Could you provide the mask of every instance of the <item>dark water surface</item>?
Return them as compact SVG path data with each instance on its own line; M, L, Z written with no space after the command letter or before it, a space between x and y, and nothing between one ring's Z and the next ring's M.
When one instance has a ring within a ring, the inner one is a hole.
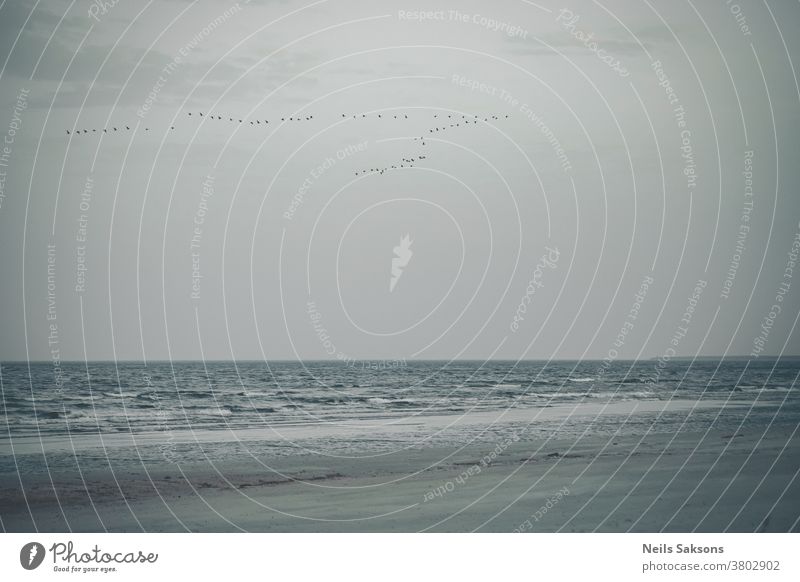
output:
M37 434L132 433L162 430L166 423L173 429L253 428L278 424L378 417L460 413L516 407L538 407L602 399L625 400L668 400L672 398L696 398L778 404L785 401L788 413L797 396L795 383L800 372L800 360L718 360L672 361L664 366L656 361L624 362L509 362L505 361L409 362L252 362L62 363L59 376L51 363L2 363L2 437Z

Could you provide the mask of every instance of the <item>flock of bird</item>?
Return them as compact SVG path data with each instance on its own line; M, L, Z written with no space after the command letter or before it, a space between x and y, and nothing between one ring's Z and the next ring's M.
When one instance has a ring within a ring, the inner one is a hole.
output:
M427 159L425 155L420 155L416 158L402 158L402 163L389 166L382 168L373 168L360 170L355 172L356 176L368 174L377 174L381 175L390 169L396 169L408 167L410 168L414 166L413 162Z
M189 117L203 118L212 120L243 124L247 121L251 126L262 125L267 125L271 122L267 119L254 119L250 120L241 118L214 114L205 114L201 112L186 112ZM476 124L480 121L480 116L476 115L472 118L463 115L449 115L445 116L452 122L441 127L429 128L429 133L444 131L448 127L453 128L467 125L471 123ZM92 133L105 133L132 130L131 126L125 125L99 129L66 129L67 135L76 135ZM313 115L281 117L280 122L309 121L314 119ZM409 114L393 114L389 115L375 114L374 117L378 119L398 119L409 120ZM352 117L353 119L368 118L367 114L349 114L341 113L342 118ZM483 118L484 123L490 120L498 120L502 118L495 115ZM445 119L444 115L434 114L433 119ZM170 126L170 130L174 130L176 126ZM145 127L144 131L149 131L150 127ZM506 120L509 115L505 115Z
M465 115L461 115L460 120L453 123L445 124L444 126L431 128L428 131L432 133L446 130L448 126L452 128L460 127L461 125L468 126L470 123L477 124L480 120L479 116L475 115L473 119L468 119ZM493 115L490 117L484 117L483 121L488 123L490 118L493 120L500 120L500 117ZM447 115L448 119L453 119L452 115ZM505 119L509 119L509 116L505 114ZM434 115L434 119L439 116ZM457 116L456 119L460 119Z
M262 125L262 120L264 125L269 124L269 120L265 119L264 120L259 119L249 120L244 119L218 115L205 115L201 112L197 112L197 117L203 117L207 119L225 121L226 117L228 122L237 122L241 124L248 120L250 125ZM282 117L280 122L293 121L309 121L313 119L313 115L306 116L300 116ZM187 112L188 116L192 116L192 112Z
M431 117L436 120L436 126L428 129L428 135L446 131L449 128L453 129L478 124L481 120L487 123L509 118L509 114L502 117L495 115L486 116L482 118L477 115L473 116L435 113ZM200 112L187 112L188 117L233 123L255 126L268 125L271 121L267 119L250 119ZM423 154L416 157L402 158L401 162L381 168L372 168L355 171L356 176L368 174L383 174L388 170L414 167L414 163L426 159ZM363 119L374 118L384 120L410 120L408 113L392 114L351 114L341 113L341 118ZM67 135L73 135L122 132L132 130L131 126L127 125L98 129L66 129ZM280 122L290 122L311 121L315 119L313 115L308 115L281 117ZM426 146L425 135L412 139L420 141L422 146ZM175 130L175 126L170 126L169 130ZM150 127L145 127L143 131L149 131ZM272 123L278 123L276 118Z
M66 135L78 135L92 133L103 133L129 131L131 130L131 127L127 125L118 127L114 126L109 128L97 129L66 129ZM170 126L170 130L174 130L176 128L174 126ZM149 127L145 127L144 130L149 131Z

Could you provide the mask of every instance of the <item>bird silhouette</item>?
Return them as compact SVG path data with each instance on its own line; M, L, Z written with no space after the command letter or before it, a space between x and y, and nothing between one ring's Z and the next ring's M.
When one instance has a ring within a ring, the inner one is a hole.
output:
M67 136L86 134L90 131L95 134L101 131L105 133L123 131L133 131L130 125L109 128L75 129L64 129ZM486 123L490 120L510 119L510 115L488 114L482 118L476 114L470 119L466 114L460 114L460 118L466 126L470 121L476 125L481 119ZM436 132L445 131L449 128L461 128L460 121L442 126L428 128L428 133L432 134ZM214 120L224 120L223 115L214 115L196 111L186 111L188 116L208 117ZM311 121L315 117L310 114L303 116L282 117L280 121ZM413 167L412 161L426 159L421 156L417 158L403 158L403 167ZM371 168L369 172L382 174L390 169L398 169L394 166L387 166L383 168ZM249 120L251 125L266 125L270 123L268 119ZM409 120L409 114L391 114L392 119L398 119L402 115L402 119ZM413 138L414 141L419 140L422 146L428 146L423 133L423 136ZM448 114L447 118L454 121L459 120L459 115ZM380 113L374 115L382 121L385 117ZM229 116L228 122L236 122L237 119ZM439 113L433 113L432 118L439 119ZM346 119L349 114L341 113L341 118ZM168 130L176 130L175 126L171 125ZM362 113L360 118L365 119L367 115ZM352 114L353 119L359 118L357 114ZM367 171L355 173L360 176ZM243 123L245 119L238 119L239 123ZM143 131L150 131L147 127Z

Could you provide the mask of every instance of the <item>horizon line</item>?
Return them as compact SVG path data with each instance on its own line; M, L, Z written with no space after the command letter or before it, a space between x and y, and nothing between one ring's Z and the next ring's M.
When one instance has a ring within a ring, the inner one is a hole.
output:
M58 360L59 364L112 363L218 363L222 362L263 363L288 363L319 362L332 363L339 362L345 364L349 362L388 362L392 361L417 362L564 362L605 362L607 358L523 358L519 359L505 358L429 358L409 359L401 358L351 358L344 360L335 358L281 359L237 359L233 358L223 359L94 359L80 360ZM704 355L700 356L684 355L672 356L668 360L721 360L730 359L745 360L800 359L800 354L789 354L763 355L758 356L742 355ZM52 364L54 360L48 359L22 360L6 360L0 359L0 365L7 364ZM615 358L612 362L644 362L660 360L662 356L653 356L642 358Z

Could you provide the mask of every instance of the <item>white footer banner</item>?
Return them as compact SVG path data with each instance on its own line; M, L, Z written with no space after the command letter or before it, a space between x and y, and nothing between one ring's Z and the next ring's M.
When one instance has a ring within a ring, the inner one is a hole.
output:
M199 580L234 581L256 579L377 581L398 580L516 580L576 579L581 576L619 581L634 580L800 580L798 536L794 534L329 534L80 534L0 534L0 579L5 580Z

